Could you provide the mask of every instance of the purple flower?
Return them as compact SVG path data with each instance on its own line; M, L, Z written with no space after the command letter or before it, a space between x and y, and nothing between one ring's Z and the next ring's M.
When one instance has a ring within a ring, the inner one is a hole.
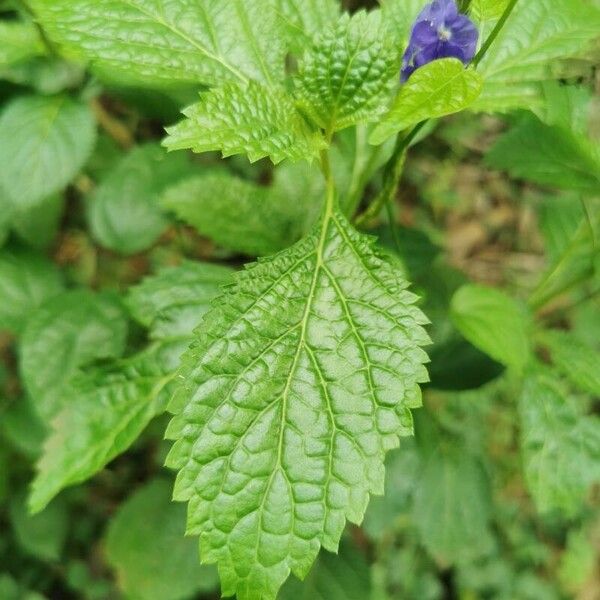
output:
M455 0L434 0L419 13L412 30L409 45L404 55L401 78L402 82L406 82L415 70L437 59L452 57L457 58L467 65L473 58L476 51L479 34L475 25L466 15L459 13Z

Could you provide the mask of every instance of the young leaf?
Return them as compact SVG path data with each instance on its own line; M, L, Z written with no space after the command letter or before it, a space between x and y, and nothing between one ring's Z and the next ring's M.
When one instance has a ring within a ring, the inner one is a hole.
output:
M46 300L59 294L63 288L62 278L53 264L41 256L32 252L0 252L0 330L6 330L20 334L32 312Z
M542 344L548 348L552 359L559 371L571 382L574 387L592 395L600 398L600 351L580 341L572 334L562 331L545 331L541 337Z
M600 11L589 3L579 0L537 0L533 1L518 2L507 22L494 43L493 50L487 53L481 63L479 69L485 81L484 90L473 108L490 111L523 108L533 109L541 105L542 99L542 89L537 83L552 79L552 68L556 61L580 54L597 35L600 28Z
M309 194L301 197L299 193L294 194L297 198L285 197L277 185L264 187L223 172L190 178L166 191L161 201L163 207L174 212L178 218L191 225L201 234L211 239L224 248L252 256L263 256L275 253L289 246L302 236L307 212L311 213L322 199L322 195ZM219 197L219 203L214 202L215 197Z
M469 342L496 360L507 366L520 370L529 362L531 355L529 332L530 324L528 315L522 307L514 300L498 290L477 285L465 285L456 292L451 303L451 317L457 328Z
M0 136L3 140L0 146L0 188L4 189L16 207L26 208L63 189L81 169L93 150L96 134L93 115L87 106L66 96L59 95L51 97L35 96L18 97L7 104L0 116Z
M89 60L100 72L127 82L156 86L182 83L218 85L225 81L247 82L251 78L270 85L283 79L285 47L282 25L270 1L256 0L179 0L175 3L165 0L114 0L107 4L99 4L97 0L34 0L30 2L41 24L55 42L61 45L68 54Z
M526 481L540 512L559 509L569 514L575 513L581 506L592 483L600 481L600 420L596 417L583 416L577 411L574 399L569 397L563 385L550 374L538 372L527 379L519 404L521 423L521 448L524 460Z
M546 125L532 115L528 115L515 127L499 139L486 156L486 164L494 168L508 171L512 177L524 179L543 185L591 192L600 191L600 153L585 136L575 134L570 128Z
M453 114L466 108L474 102L481 92L482 82L481 76L472 69L466 69L462 62L453 58L447 58L434 61L418 69L401 88L389 111L373 131L370 138L371 144L380 144L393 135L424 120Z
M98 359L117 357L121 355L124 349L127 330L126 316L119 302L112 297L93 294L86 290L66 292L50 300L34 313L28 322L22 338L20 349L20 367L23 380L39 415L47 421L55 416L64 405L65 386L78 369Z
M290 47L295 53L300 54L309 47L314 37L334 24L340 16L341 8L339 0L276 0L276 8L287 29Z
M106 555L109 563L116 571L120 589L129 598L140 600L182 600L193 596L201 591L211 592L219 585L216 569L197 565L195 541L184 537L185 525L185 509L180 505L171 502L171 485L167 479L154 479L133 493L119 509L109 524L106 542ZM149 527L149 523L160 523L159 527Z
M44 47L34 26L29 23L20 22L0 21L0 68L4 68L18 62L37 56L44 55Z
M508 4L509 0L472 0L469 6L470 13L473 18L480 23L484 23L488 21L493 21L500 18L504 12Z
M269 89L256 82L245 84L231 83L201 94L201 101L184 110L184 114L187 118L178 124L167 129L169 135L163 143L169 150L190 149L197 153L220 150L225 158L239 153L247 155L251 163L267 156L276 164L287 158L292 160L313 159L325 145L322 136L310 128L296 108L292 99L285 91L278 89Z
M374 121L385 111L398 78L400 63L399 49L385 36L380 11L368 13L362 11L350 17L347 13L336 24L323 32L316 40L301 62L295 90L299 105L312 120L329 133L354 125L362 121Z
M37 465L37 473L32 484L29 505L30 510L35 513L41 511L63 488L83 482L99 471L114 458L126 450L139 436L154 416L164 410L164 396L161 392L172 378L172 374L166 374L152 349L142 354L105 369L98 368L73 380L66 391L68 395L63 402L64 407L51 423L52 431L44 446L44 452Z
M338 555L321 554L303 582L291 578L282 589L277 600L364 600L371 597L372 592L370 582L371 577L369 565L363 555L349 541L342 541Z
M87 216L93 236L105 247L124 254L132 254L149 248L160 236L168 225L168 221L158 202L161 192L191 173L191 168L184 154L169 155L158 145L150 144L135 148L119 162L116 168L107 175L90 198L87 207Z
M329 199L322 221L297 245L240 273L235 283L205 317L194 346L185 356L180 374L181 384L170 407L176 414L166 435L175 440L167 465L179 469L174 498L189 502L188 533L200 536L202 560L219 565L224 595L238 594L239 600L272 600L291 571L303 578L321 547L335 551L346 521L361 522L370 493L383 493L383 461L386 451L398 445L399 435L412 433L411 409L421 405L418 383L426 380L425 354L419 346L429 342L421 324L427 322L399 274L375 253L371 241L355 232Z

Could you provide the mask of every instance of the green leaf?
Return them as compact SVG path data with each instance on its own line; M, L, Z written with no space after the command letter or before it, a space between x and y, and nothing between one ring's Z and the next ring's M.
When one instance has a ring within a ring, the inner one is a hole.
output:
M62 195L55 195L47 198L34 206L24 210L17 210L12 219L12 227L16 234L26 243L30 246L36 249L44 249L51 245L55 239L59 230L65 207L65 201Z
M415 20L419 13L424 7L428 3L427 0L379 0L381 7L384 22L388 25L389 33L395 35L399 45L405 45L408 39Z
M346 521L361 522L371 493L383 493L384 454L413 429L410 409L421 405L419 382L427 380L425 352L419 347L429 341L421 325L426 322L406 284L393 267L377 255L369 238L357 234L329 199L322 220L307 237L293 247L238 274L235 283L205 316L192 349L184 356L179 388L170 407L176 414L166 435L175 440L167 465L179 469L174 498L188 503L188 534L200 535L202 560L219 565L224 595L238 594L239 600L273 600L291 570L301 579L307 573L321 546L335 552Z
M549 373L537 373L527 379L519 403L521 426L521 450L523 455L525 474L528 487L539 510L543 512L558 509L570 515L579 510L592 483L600 481L600 419L580 414L574 399L569 397L563 385Z
M223 2L212 0L179 0L175 3L165 0L114 0L108 5L100 6L96 0L31 0L31 4L44 28L55 42L61 45L68 55L88 60L101 73L131 84L145 84L151 87L188 83L194 84L217 85L227 81L245 82L252 79L268 84L283 80L285 47L283 27L270 1L258 0L230 0Z
M466 69L458 59L448 58L434 61L417 70L401 88L389 111L375 128L370 137L370 143L380 144L393 135L426 119L438 118L458 112L470 106L480 94L482 87L482 80L480 75L472 69Z
M323 32L303 58L296 81L295 95L302 110L317 124L329 133L366 121L375 121L386 110L397 82L400 65L399 49L386 35L380 11L367 12L362 11L350 17L347 13L333 26Z
M340 16L341 8L339 0L276 0L276 8L287 29L290 47L295 53L299 54L309 47L315 36L334 24Z
M192 170L185 155L179 154L170 156L158 145L150 144L135 148L119 162L115 169L106 176L90 198L87 207L87 215L90 228L95 239L105 247L123 254L133 254L147 249L154 244L167 227L169 222L159 204L158 200L164 190L189 175Z
M579 55L593 39L597 37L600 26L600 11L588 3L578 0L537 0L526 2L518 2L507 22L494 43L493 49L486 54L479 67L485 83L481 96L473 107L478 110L493 111L497 110L506 111L517 108L535 109L543 103L543 93L539 83L554 78L552 70L558 60Z
M44 55L44 47L35 28L32 24L21 22L0 21L0 69L30 58L36 56Z
M193 332L224 285L231 283L233 271L228 268L212 264L184 261L181 265L163 269L130 290L127 300L127 304L134 318L150 329L150 338L162 344L161 360L166 370L175 370L179 365L179 358L193 340Z
M167 479L155 479L140 488L123 503L109 524L106 542L106 554L108 562L115 570L120 588L127 598L134 600L186 600L201 591L210 592L219 585L215 568L198 565L196 543L190 539L184 537L185 525L185 508L171 502L171 485ZM149 527L149 523L160 524L156 527Z
M97 295L87 290L67 292L51 299L31 316L24 331L20 348L20 369L24 383L38 413L47 421L56 415L65 404L65 387L78 368L89 364L96 360L117 357L123 353L127 331L127 322L125 314L119 302L110 296Z
M146 352L105 368L99 368L75 378L67 389L64 407L51 423L52 431L44 446L44 452L37 465L37 473L31 487L29 507L33 513L41 511L62 489L82 482L93 476L113 459L127 449L139 436L154 416L163 411L165 402L163 391L168 382L172 379L172 374L165 375L154 351L150 349Z
M282 167L286 173L275 174L277 182L268 187L255 184L224 172L207 174L188 179L166 191L161 200L163 207L174 212L177 217L195 228L200 234L209 238L224 248L251 256L265 256L286 248L299 239L305 231L305 222L320 204L324 193L322 178L319 173L310 173L308 168L303 169L305 178L290 196L282 179L305 164L292 165L290 169L287 164ZM316 175L317 185L313 184ZM311 185L314 190L308 189Z
M31 207L47 197L62 190L78 173L92 152L96 135L94 117L87 106L66 96L59 95L50 97L30 96L18 97L7 104L0 116L0 132L3 142L0 146L0 185L8 194L14 205L21 208Z
M544 346L549 349L552 360L560 372L571 382L574 387L595 397L600 397L600 353L594 348L578 340L573 334L562 331L544 331L541 336L541 341Z
M322 554L318 559L303 583L296 579L289 580L278 595L278 600L365 600L371 597L370 568L364 556L353 546L347 541L342 541L338 555Z
M480 460L459 444L442 443L427 454L414 497L413 518L423 544L430 554L442 565L448 565L477 557L489 550L491 543L491 534L489 526L492 510L490 482Z
M531 115L522 119L520 123L499 139L486 156L486 164L494 168L508 171L512 177L524 179L543 185L592 192L600 190L600 152L585 137L575 134L572 130L563 127L546 125Z
M43 257L34 253L26 251L17 252L0 252L0 330L6 330L20 334L32 312L45 301L60 293L63 288L61 275L52 263Z
M163 144L170 150L191 149L195 152L221 151L224 157L240 154L247 155L251 163L268 156L276 164L287 158L296 161L302 159L312 160L324 146L323 136L311 129L297 110L292 99L285 91L278 89L268 89L256 82L245 84L231 83L201 94L201 101L184 110L185 120L167 129L168 135Z
M493 21L500 18L504 12L508 4L509 0L472 0L469 7L470 13L473 19L482 23L489 21Z
M20 494L13 499L10 505L10 518L18 542L25 552L44 561L58 561L61 556L67 533L69 523L66 505L59 499L49 505L43 513L32 516L28 514L25 497Z
M531 359L530 336L530 318L526 311L514 300L501 291L477 285L465 285L456 292L451 303L451 316L455 325L468 341L494 359L509 367L522 370Z

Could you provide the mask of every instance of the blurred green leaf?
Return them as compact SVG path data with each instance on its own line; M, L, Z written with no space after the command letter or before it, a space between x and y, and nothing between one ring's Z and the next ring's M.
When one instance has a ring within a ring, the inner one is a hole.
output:
M184 600L201 591L211 592L219 585L216 569L210 566L201 566L197 557L197 545L195 541L185 537L185 507L171 502L171 485L168 480L155 479L140 488L121 506L109 525L106 541L106 554L109 564L116 570L120 588L130 600Z

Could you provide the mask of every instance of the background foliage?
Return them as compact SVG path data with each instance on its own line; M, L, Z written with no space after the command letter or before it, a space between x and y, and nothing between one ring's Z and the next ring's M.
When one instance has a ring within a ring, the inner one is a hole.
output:
M220 597L217 568L199 564L196 538L185 537L186 507L171 501L175 467L181 470L174 496L191 502L188 529L204 535L201 555L220 562L223 590L244 599L272 598L287 574L266 567L240 579L235 564L277 563L281 520L273 520L273 540L256 535L264 563L242 553L250 538L226 542L241 553L232 559L222 547L220 526L248 500L226 491L212 467L215 449L235 455L233 475L273 473L273 447L279 446L278 465L301 490L311 534L296 535L297 557L284 564L307 579L289 578L277 597L338 600L544 600L600 598L600 211L600 4L595 0L520 0L494 45L473 70L449 58L424 66L397 92L401 54L422 0L348 1L344 16L336 0L289 0L255 1L0 0L0 598L177 600ZM331 438L337 487L328 484L328 513L320 515L310 503L321 492L301 483L324 468L316 461L299 474L303 449L274 433L260 402L277 392L282 374L302 365L290 421L312 434L311 443ZM378 200L389 184L394 135L432 118L413 140L389 211ZM466 4L484 40L509 4L504 0L472 0ZM327 145L340 203L314 227L328 192L317 162ZM235 375L260 419L243 412L220 383ZM230 448L257 430L269 432L244 460ZM333 310L344 341L345 365L325 334ZM309 419L317 402L331 390L332 424ZM357 375L350 390L328 387L343 369L348 377L367 368L371 388ZM264 515L280 515L286 492L274 482ZM214 511L206 516L194 485L200 476ZM355 232L349 221L379 238L379 250ZM249 360L251 348L267 358L268 373ZM373 418L360 401L370 393L379 410ZM205 406L223 401L205 430ZM386 385L403 391L401 401L387 398ZM314 256L315 274L295 267ZM191 438L201 446L193 461L187 460ZM429 383L422 364L428 338ZM387 492L371 499L361 524L370 491ZM292 327L304 311L302 332Z

